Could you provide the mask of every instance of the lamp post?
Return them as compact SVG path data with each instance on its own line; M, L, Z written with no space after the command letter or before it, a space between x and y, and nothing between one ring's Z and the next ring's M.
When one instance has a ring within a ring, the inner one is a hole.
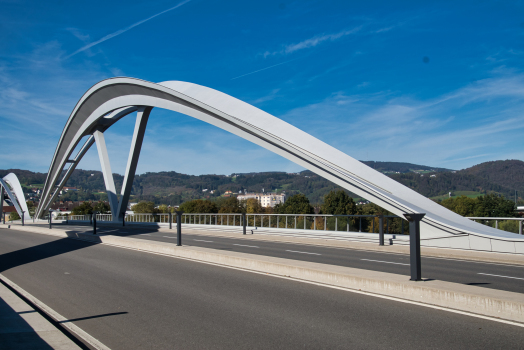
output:
M425 215L425 213L410 213L404 215L409 222L410 240L410 264L411 276L410 280L415 281L421 281L421 263L420 240L420 222Z
M52 211L53 211L50 207L49 209L49 229L52 229Z

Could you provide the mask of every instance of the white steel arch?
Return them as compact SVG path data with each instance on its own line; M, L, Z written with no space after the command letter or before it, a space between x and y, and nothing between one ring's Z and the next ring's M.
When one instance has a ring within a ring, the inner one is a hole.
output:
M2 204L4 198L3 194L4 190L15 207L15 208L20 217L24 216L24 220L29 220L31 219L25 198L22 188L19 181L17 177L14 173L9 173L0 180L0 205L4 205ZM0 214L2 209L0 208ZM10 187L8 185L11 185L11 190Z
M518 235L502 231L473 222L449 210L295 127L251 105L213 89L187 82L173 81L154 83L131 78L113 78L97 83L82 96L69 118L64 129L52 160L37 213L39 218L50 205L86 151L96 141L114 220L119 220L127 204L150 111L154 107L176 111L206 122L244 138L290 160L400 216L406 213L417 212L427 213L421 223L422 245L519 253L524 253L524 238ZM136 111L137 119L120 201L117 197L105 146L104 131L121 118ZM75 158L71 158L71 153L84 137L89 137ZM64 176L59 178L66 163L72 163Z

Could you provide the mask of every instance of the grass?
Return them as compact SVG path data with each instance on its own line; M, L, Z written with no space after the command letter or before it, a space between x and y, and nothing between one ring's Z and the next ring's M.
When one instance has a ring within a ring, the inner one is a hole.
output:
M456 198L461 196L465 196L471 198L476 198L483 195L482 193L474 191L452 191L452 195L451 198ZM441 200L449 198L449 194L445 194L439 196L431 197L431 199L436 200Z

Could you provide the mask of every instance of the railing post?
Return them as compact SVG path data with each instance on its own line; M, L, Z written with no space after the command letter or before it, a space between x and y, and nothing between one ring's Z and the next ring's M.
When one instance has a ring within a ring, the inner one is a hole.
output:
M243 229L243 235L246 235L246 228L247 224L246 219L246 213L242 213L242 217Z
M524 234L523 229L523 223L522 219L520 220L519 221L519 234L522 235Z
M495 220L495 228L498 229L498 220Z
M96 218L97 212L94 212L93 215L93 235L96 235Z
M338 217L335 217L335 231L338 231Z
M6 213L4 211L3 216L3 224L5 224ZM3 206L3 203L2 204Z
M181 220L183 212L181 211L176 211L177 219L177 246L181 246L182 244L182 240L181 231L182 229L181 224Z
M24 221L25 211L22 211L22 217L21 218L22 226L24 226ZM2 204L3 206L3 203Z
M324 231L328 230L327 229L327 217L324 217Z
M125 227L125 221L126 213L124 213L126 212L122 213L123 227Z
M379 215L379 245L382 246L384 245L384 225L383 227L384 222L383 222L384 217L383 215Z
M49 209L49 228L52 229L52 209Z
M359 232L362 232L362 217L359 217Z
M172 229L172 212L169 212L169 229Z

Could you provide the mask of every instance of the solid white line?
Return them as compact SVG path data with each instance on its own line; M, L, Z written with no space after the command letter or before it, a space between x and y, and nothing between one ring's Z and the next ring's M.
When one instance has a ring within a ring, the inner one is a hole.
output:
M233 245L246 247L259 248L258 246L245 245L239 244L233 244Z
M164 236L162 237L169 238L175 238L177 237L168 236Z
M298 251L290 250L286 250L287 252L298 253L304 254L317 255L322 255L322 254L307 252Z
M272 277L295 281L308 284L346 291L359 294L366 295L389 300L435 309L468 316L516 326L524 328L524 323L516 322L497 318L444 307L398 298L373 293L359 290L347 288L326 284L290 277L263 272L250 270L245 268L234 267L226 265L171 255L167 254L148 251L144 251L134 248L118 246L113 244L103 243L104 244L121 248L158 255L195 262L226 268Z
M194 241L209 242L214 242L212 241L204 240L194 239L193 238Z
M513 277L509 276L500 275L490 274L483 273L479 273L477 274L484 275L497 277L508 278L513 279L524 280L524 278Z
M366 261L377 262L391 264L404 265L409 266L410 264L401 263L391 262L375 260L367 259L359 259L362 260Z
M98 340L77 326L73 323L63 321L69 321L65 317L59 314L48 306L13 282L6 277L0 273L0 279L1 279L12 288L31 302L46 314L66 328L74 334L78 335L78 336L96 349L101 350L111 350L103 344Z

